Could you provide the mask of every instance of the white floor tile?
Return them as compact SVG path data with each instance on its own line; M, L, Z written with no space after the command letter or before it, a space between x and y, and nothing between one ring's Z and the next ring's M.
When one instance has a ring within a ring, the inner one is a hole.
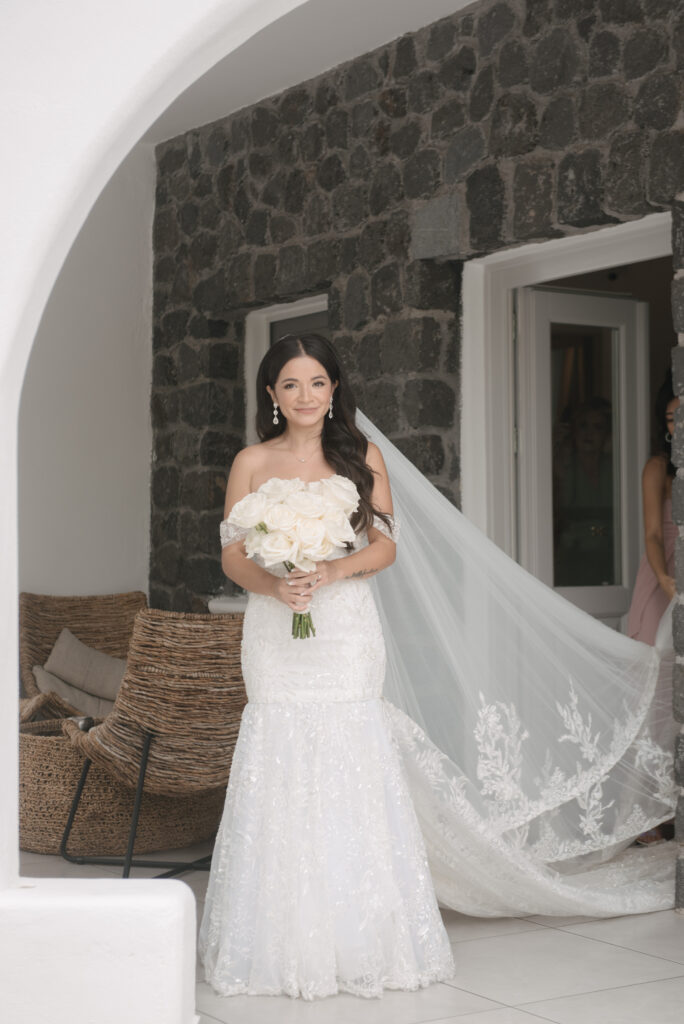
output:
M681 965L593 940L561 930L544 928L530 932L460 943L455 947L458 958L456 984L465 989L507 1005L517 1005L636 983L653 981L683 974Z
M625 948L684 964L684 916L677 914L673 911L663 911L649 914L628 916L569 926L568 931ZM684 1006L681 1013L684 1022Z
M634 985L560 999L526 1004L524 1009L556 1024L681 1024L684 1017L684 976L645 984Z
M310 1002L282 997L237 996L224 998L216 995L205 982L197 986L197 1010L230 1024L421 1024L425 1021L443 1020L499 1007L492 1001L447 985L437 984L416 992L386 992L381 999L364 999L344 994Z
M112 870L110 866L94 865L83 865L73 864L58 856L44 855L22 852L20 859L20 875L24 877L47 878L96 878L101 877L112 878Z
M482 1013L467 1014L445 1020L431 1021L430 1024L541 1024L543 1019L538 1016L516 1008L503 1007L498 1009L486 1011Z
M540 929L543 926L523 918L477 918L460 914L454 911L442 909L441 914L451 943L456 943L471 940Z
M539 915L534 915L524 918L529 922L547 927L563 928L578 924L592 922L596 920L600 920L599 918L583 916L563 917L559 917Z

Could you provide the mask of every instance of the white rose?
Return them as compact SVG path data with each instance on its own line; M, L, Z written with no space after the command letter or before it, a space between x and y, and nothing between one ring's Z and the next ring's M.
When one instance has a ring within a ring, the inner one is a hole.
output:
M249 494L234 505L228 517L228 522L243 528L251 528L262 522L270 503L267 497L263 494L258 492Z
M300 519L297 524L297 534L301 555L315 562L327 558L333 550L333 544L327 533L324 523L319 519Z
M270 507L265 514L264 521L270 531L278 530L289 533L295 528L296 516L292 508L281 502Z
M280 531L273 531L265 535L261 543L259 551L265 566L269 566L286 561L296 562L298 551L298 542Z
M332 544L337 547L342 547L348 542L353 542L356 536L347 516L341 508L332 508L327 510L322 520L327 534L330 539Z
M299 489L303 488L304 485L300 478L285 479L274 477L267 481L258 488L258 492L267 496L271 501L280 502L284 501L290 494Z
M247 535L244 541L245 550L247 557L254 557L254 555L260 553L262 542L266 535L262 532L252 529Z
M358 508L359 496L356 486L349 478L339 475L335 475L322 481L324 496L329 503L342 509L348 516Z
M316 494L309 491L299 491L289 495L285 503L298 515L311 519L320 518L324 513L326 509L326 502L322 495Z

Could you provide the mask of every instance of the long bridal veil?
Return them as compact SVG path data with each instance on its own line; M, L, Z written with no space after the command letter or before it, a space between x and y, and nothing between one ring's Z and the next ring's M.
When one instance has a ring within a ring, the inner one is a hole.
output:
M615 914L659 909L673 905L674 843L647 849L628 848L635 835L671 816L675 800L672 753L676 730L671 711L671 612L662 621L655 649L631 640L604 626L556 594L505 555L460 513L360 412L357 425L382 450L388 469L401 530L396 564L374 581L389 656L385 690L394 737L399 746L426 841L438 898L445 904L471 914L534 913Z

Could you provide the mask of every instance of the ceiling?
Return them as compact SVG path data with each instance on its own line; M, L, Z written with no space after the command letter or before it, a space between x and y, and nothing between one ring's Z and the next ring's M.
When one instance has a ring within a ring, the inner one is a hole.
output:
M307 0L299 6L258 33L215 65L198 79L175 100L148 130L143 141L155 144L215 120L319 75L325 71L472 4L472 0Z

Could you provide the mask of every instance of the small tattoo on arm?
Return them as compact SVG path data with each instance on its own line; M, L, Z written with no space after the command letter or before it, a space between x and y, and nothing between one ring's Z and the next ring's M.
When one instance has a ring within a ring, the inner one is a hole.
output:
M363 569L352 573L344 577L346 579L356 579L365 577L370 576L375 574L380 570L376 569Z

